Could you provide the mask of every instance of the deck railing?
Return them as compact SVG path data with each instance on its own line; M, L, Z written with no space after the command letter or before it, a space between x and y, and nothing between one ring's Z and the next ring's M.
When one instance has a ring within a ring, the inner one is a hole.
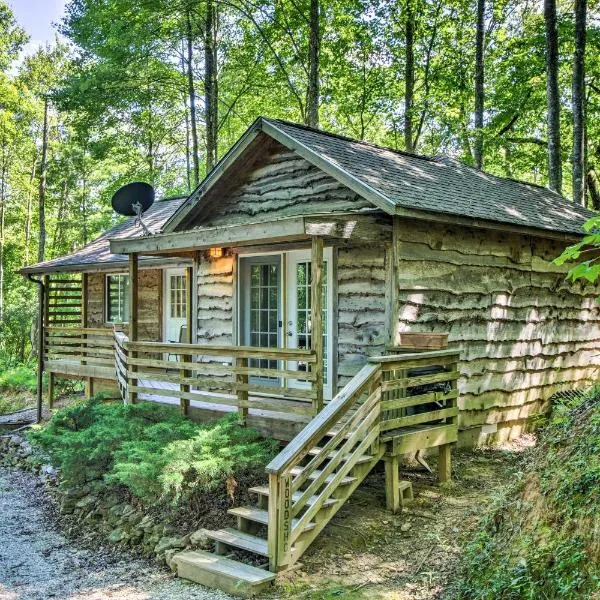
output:
M271 570L278 571L295 563L386 451L393 451L396 440L408 440L406 452L428 447L448 445L456 441L457 429L456 387L458 351L444 350L373 358L335 397L281 452L267 467L269 482L268 550ZM435 385L440 389L430 390Z
M94 377L102 379L114 379L114 361L113 334L112 330L99 328L82 328L58 326L44 327L44 354L45 368L47 372L80 377Z
M309 367L315 363L315 353L310 350L247 347L243 346L216 346L175 343L139 342L127 342L123 345L127 349L129 402L155 396L178 399L184 412L188 412L191 402L237 408L241 421L245 422L250 408L264 411L290 413L310 417L319 411L315 374Z
M114 349L115 367L117 384L122 399L126 401L128 397L128 352L126 346L128 339L127 335L121 331L115 329L114 334Z

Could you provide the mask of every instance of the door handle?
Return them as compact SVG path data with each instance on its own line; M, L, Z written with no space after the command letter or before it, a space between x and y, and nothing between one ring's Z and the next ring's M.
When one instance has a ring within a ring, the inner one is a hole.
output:
M293 332L290 330L291 331L287 331L287 335L288 337L292 337L293 336Z

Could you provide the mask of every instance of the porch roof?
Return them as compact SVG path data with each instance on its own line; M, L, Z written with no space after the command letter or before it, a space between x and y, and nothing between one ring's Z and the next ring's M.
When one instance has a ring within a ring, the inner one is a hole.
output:
M58 272L74 272L100 270L110 270L126 268L128 259L127 255L111 252L110 243L111 238L121 239L138 237L141 230L135 223L136 217L131 217L118 224L76 252L22 268L20 274L38 274ZM144 223L152 233L159 232L167 221L185 201L186 197L176 197L155 202L143 216ZM152 266L152 260L149 256L143 266Z

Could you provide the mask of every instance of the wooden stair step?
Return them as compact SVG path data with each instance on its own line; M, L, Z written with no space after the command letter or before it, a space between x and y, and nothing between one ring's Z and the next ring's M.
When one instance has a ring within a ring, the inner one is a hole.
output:
M257 486L249 488L249 492L268 497L270 492L268 486ZM334 498L330 498L323 503L323 509L336 503L340 501ZM309 506L313 504L318 500L318 496L314 495L307 500L306 504ZM293 494L293 501L297 501L301 497L302 493L301 491L298 491Z
M356 464L364 464L370 462L374 457L370 455L362 455L357 459ZM321 454L323 451L323 449L319 447L315 447L308 451L308 455L315 456ZM331 451L326 458L331 459L336 458L336 451Z
M252 597L258 594L271 584L276 577L275 573L249 565L208 552L198 550L180 552L174 556L173 560L177 566L178 576L212 588L218 589L233 595L245 597Z
M255 507L245 506L243 507L237 507L228 510L228 513L234 516L242 518L251 521L266 525L268 525L268 511ZM315 528L315 523L312 522L307 524L305 531L309 531ZM293 519L292 526L293 527L298 523L298 519Z
M207 537L224 544L252 552L268 558L267 540L259 537L230 528L226 528L221 530L211 531L206 531Z
M346 476L340 481L339 485L347 485L355 482L357 478L352 476ZM302 473L304 469L303 467L295 467L290 470L290 472L294 477ZM309 474L308 479L314 480L317 479L322 472L321 470L315 470ZM325 483L329 483L335 476L334 472L325 479Z

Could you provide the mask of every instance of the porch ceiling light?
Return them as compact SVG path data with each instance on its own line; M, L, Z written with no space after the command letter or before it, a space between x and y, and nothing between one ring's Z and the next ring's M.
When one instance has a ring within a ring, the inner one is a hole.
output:
M209 249L209 256L212 258L221 258L223 255L223 248L218 247L214 247Z

